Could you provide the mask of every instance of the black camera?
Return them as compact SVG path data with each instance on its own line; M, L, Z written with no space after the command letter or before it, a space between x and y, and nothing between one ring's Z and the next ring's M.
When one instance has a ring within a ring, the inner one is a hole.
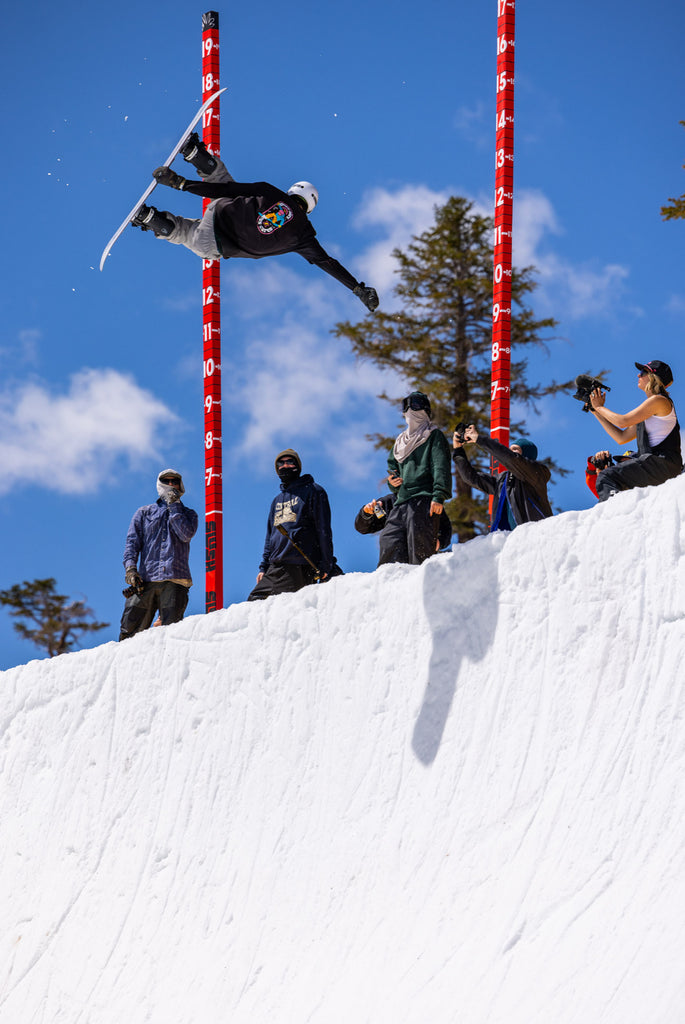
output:
M473 424L468 424L461 420L456 426L454 431L456 436L456 440L461 444L468 443L465 439L464 434L467 428Z
M597 378L592 377L588 375L582 374L576 377L575 382L577 390L573 398L583 402L583 411L588 412L591 407L590 396L592 391L599 388L605 391L611 391L610 387Z
M604 456L598 455L590 457L590 460L599 472L604 469L615 464L612 455L610 454Z
M135 595L141 596L144 591L144 583L136 587L132 585L127 587L122 590L122 595L127 599Z

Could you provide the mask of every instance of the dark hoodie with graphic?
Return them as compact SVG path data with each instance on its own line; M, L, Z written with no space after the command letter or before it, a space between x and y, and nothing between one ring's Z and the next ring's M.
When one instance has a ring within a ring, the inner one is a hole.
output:
M264 550L259 570L264 573L271 564L288 564L307 565L306 561L289 540L290 537L306 554L322 573L331 574L334 562L330 507L326 491L314 481L311 474L303 474L293 481L281 483L280 493L272 501L268 517ZM277 528L281 524L286 530L289 537L284 537Z

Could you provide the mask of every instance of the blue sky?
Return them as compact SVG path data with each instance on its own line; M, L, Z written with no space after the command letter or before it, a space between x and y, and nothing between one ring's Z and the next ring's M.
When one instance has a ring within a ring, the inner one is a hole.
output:
M86 597L99 618L112 623L94 642L115 638L123 602L121 556L129 519L138 506L154 500L156 473L169 464L185 473L187 503L203 514L201 263L194 255L131 229L124 232L102 274L97 269L101 250L201 102L201 14L208 8L175 2L92 7L40 3L4 11L0 56L5 152L0 357L0 514L4 541L0 585L54 575L61 593ZM560 320L556 340L531 362L531 379L564 379L589 370L611 370L609 406L624 410L638 403L633 360L664 359L674 367L676 405L685 371L683 355L685 223L662 223L658 207L683 191L685 88L682 54L685 14L677 0L578 2L570 8L532 0L517 9L514 260L539 268L534 311ZM489 213L493 201L496 3L351 2L334 8L309 1L287 8L268 2L221 10L222 156L237 180L314 181L322 198L312 219L321 243L358 277L378 288L383 309L393 306L391 250L430 225L435 204L462 194ZM378 492L386 461L364 438L369 432L399 428L397 413L375 397L384 387L401 398L403 384L353 360L345 343L329 335L336 321L361 319L365 311L351 293L297 256L227 263L222 267L225 604L245 599L258 568L269 501L277 489L272 457L291 445L331 497L336 554L345 571L374 569L377 544L352 529L357 508ZM569 397L545 401L527 423L540 449L574 472L550 490L554 504L564 510L587 508L595 501L583 482L585 456L603 446L607 435ZM0 611L0 669L29 660L37 649L15 636L5 610ZM204 538L200 531L193 544L190 614L204 609ZM159 188L159 205L193 216L201 201Z

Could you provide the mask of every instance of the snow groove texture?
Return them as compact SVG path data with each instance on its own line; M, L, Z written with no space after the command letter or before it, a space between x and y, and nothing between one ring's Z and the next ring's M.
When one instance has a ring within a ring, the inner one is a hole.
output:
M15 1024L512 1024L671 1024L683 1014L685 695L685 477L657 488L618 496L602 506L472 542L419 568L388 566L258 604L241 604L116 644L0 672L1 838L0 1023Z

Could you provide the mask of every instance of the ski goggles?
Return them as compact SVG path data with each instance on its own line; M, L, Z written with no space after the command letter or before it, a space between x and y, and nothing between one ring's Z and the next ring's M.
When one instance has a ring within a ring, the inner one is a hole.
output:
M416 392L403 399L402 406L403 413L410 409L416 411L424 410L429 412L430 404L427 396L422 393Z

